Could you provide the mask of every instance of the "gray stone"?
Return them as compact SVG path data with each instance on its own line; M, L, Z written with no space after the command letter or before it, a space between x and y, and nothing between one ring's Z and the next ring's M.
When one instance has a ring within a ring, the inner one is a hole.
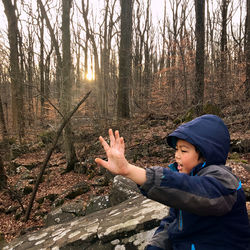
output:
M116 206L93 213L92 213L87 216L77 218L69 222L57 225L54 225L29 234L24 235L19 238L15 239L10 243L3 246L2 250L35 250L50 249L54 250L59 249L71 250L84 249L93 250L100 249L104 250L123 249L135 249L142 250L145 246L163 217L167 215L169 211L168 207L156 202L147 199L140 195L139 195Z
M87 206L85 211L86 215L97 211L111 207L111 205L110 201L109 196L97 196L99 197L95 197L91 199Z
M77 216L82 216L83 214L84 202L81 200L79 200L75 202L68 203L62 206L62 211L68 213L72 213L76 215Z
M46 227L63 223L67 222L75 218L76 217L75 214L71 213L67 213L63 212L61 207L54 210L45 216L45 225Z
M117 176L115 176L110 194L110 202L112 206L116 205L126 200L134 197L138 195L140 192L136 184L132 181L119 175Z
M92 198L86 207L85 211L83 211L83 204L75 202L72 202L62 206L54 210L46 216L45 221L45 226L49 226L66 222L73 219L77 216L81 216L105 209L118 204L124 201L133 197L137 196L139 192L137 185L133 182L121 176L116 176L114 179L112 188L110 196L100 196ZM76 188L71 189L75 192ZM67 193L66 197L68 197L69 190Z
M76 197L89 191L90 189L89 185L85 182L80 182L82 183L77 184L69 189L70 190L67 190L65 194L65 198L70 199L74 199Z
M64 205L60 207L55 209L48 214L45 218L45 226L50 226L59 224L67 222L73 219L78 216L82 216L86 213L84 213L84 209L83 201L75 201L77 202L72 202Z

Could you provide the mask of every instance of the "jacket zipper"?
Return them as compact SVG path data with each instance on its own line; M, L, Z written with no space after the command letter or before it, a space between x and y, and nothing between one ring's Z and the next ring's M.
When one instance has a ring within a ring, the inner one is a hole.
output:
M183 229L183 221L182 214L182 210L179 210L179 230L182 231Z

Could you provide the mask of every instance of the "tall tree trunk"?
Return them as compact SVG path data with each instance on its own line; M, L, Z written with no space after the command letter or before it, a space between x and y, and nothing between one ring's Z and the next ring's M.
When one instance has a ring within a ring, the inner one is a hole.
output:
M170 56L170 63L171 67L170 80L170 97L171 105L174 105L176 101L176 92L177 72L177 66L178 60L177 53L178 35L179 31L178 26L178 16L179 8L181 1L182 0L172 0L170 2L172 14L172 23L171 21L172 27L172 31L170 26L170 22L168 22L168 29L170 45L170 51L171 49Z
M80 68L81 53L80 36L80 32L78 29L77 31L76 40L77 38L76 47L77 52L76 59L76 87L77 93L80 89L80 85L82 77L81 66Z
M109 82L110 62L109 63L110 54L109 35L109 29L113 30L112 29L112 25L111 28L108 24L109 3L109 0L106 0L105 7L104 21L104 25L103 30L104 30L103 35L103 47L101 42L101 46L100 50L102 51L101 56L101 61L102 83L103 81L102 88L101 92L102 94L102 102L101 100L102 113L106 118L108 115L108 92ZM109 17L112 18L112 17L113 16Z
M226 89L227 87L225 83L227 83L227 39L227 16L229 0L223 0L222 3L221 9L222 13L222 21L221 40L221 59L220 68L221 66L220 73L220 88L219 93L222 104L225 99Z
M72 0L62 0L62 44L63 58L62 65L63 63L62 78L62 97L61 102L62 112L64 116L70 112L71 106L71 94L72 90L71 81L71 63L70 40L70 9L72 4ZM67 170L73 170L74 165L77 161L75 150L72 138L72 132L70 122L65 126L64 133L64 143L66 155L67 163Z
M204 57L205 35L204 15L205 11L205 1L195 0L196 22L196 73L195 77L194 98L194 103L197 116L201 114L203 110L204 92Z
M209 94L211 103L212 102L215 102L215 97L214 99L215 91L215 71L216 67L215 65L216 61L215 56L215 51L214 32L214 19L212 22L210 11L210 0L208 0L206 1L207 7L207 51L209 51L208 49L210 45L211 54L210 59L210 73L209 71L210 79L209 90L210 94ZM209 60L209 58L206 59ZM207 64L209 62L208 60Z
M133 0L121 0L121 35L119 55L119 70L118 93L118 100L117 113L118 117L125 118L130 118L130 90L132 78L131 75L132 53L132 20Z
M146 11L145 24L145 32L146 38L144 44L144 59L145 63L143 75L143 103L145 103L145 106L147 110L148 108L148 103L150 95L150 91L152 78L152 70L151 66L152 64L151 60L150 34L151 34L150 29L150 17L149 13L150 7L150 1L148 0L147 3Z
M34 112L33 107L33 86L34 68L34 52L33 48L34 44L33 34L31 30L28 28L28 51L27 70L27 79L28 83L27 87L28 95L28 107L27 107L29 115L27 118L28 124L30 126L32 126L34 119L34 115L33 117Z
M165 67L166 67L165 63L166 51L165 44L167 43L165 42L166 36L166 17L167 13L166 10L167 12L166 4L166 0L164 0L164 12L162 33L161 32L162 42L162 48L160 60L160 70L161 70Z
M39 66L40 70L40 91L41 93L40 98L40 102L41 108L40 106L41 112L41 122L43 125L44 115L44 104L45 98L44 100L45 90L45 80L44 75L45 77L44 70L44 18L41 16L39 20L40 20L40 56Z
M142 16L141 12L142 12L141 2L140 0L136 0L137 4L136 14L135 16L137 24L135 28L134 56L133 55L134 71L134 78L133 78L135 83L134 86L135 90L134 97L135 98L137 103L141 106L143 106L143 83L142 78L143 80L142 74L143 70L142 69L142 65L143 55L142 57L143 51L144 40L145 34L145 29L146 25L145 25L143 30L141 30L141 24Z
M247 0L247 9L246 26L246 50L245 48L246 54L246 76L245 87L245 91L246 99L249 100L250 98L250 0Z
M15 6L12 5L11 1L7 0L2 0L4 5L5 11L6 16L8 21L8 36L10 47L10 75L11 81L12 103L12 107L13 127L18 134L20 141L24 136L24 116L23 95L23 84L22 79L23 79L19 63L20 63L19 56L20 54L18 48L20 38L19 34L17 18L15 11Z
M86 78L88 71L88 57L89 59L88 52L88 43L89 39L87 34L86 33L86 37L84 49L84 80L86 80Z

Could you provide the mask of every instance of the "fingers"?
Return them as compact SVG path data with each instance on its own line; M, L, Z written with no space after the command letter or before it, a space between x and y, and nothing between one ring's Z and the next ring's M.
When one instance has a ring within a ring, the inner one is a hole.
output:
M124 139L122 136L120 139L120 144L123 150L125 150L125 146Z
M108 162L99 158L96 158L95 161L97 164L102 166L108 169L109 165Z
M109 129L110 145L111 147L114 146L115 142L115 137L114 137L112 129Z
M115 132L115 137L116 145L119 146L120 146L120 139L119 132L117 129Z
M106 154L108 150L113 147L116 147L117 149L122 148L124 151L125 147L124 141L123 137L120 137L119 132L117 129L114 134L112 130L113 129L109 129L110 145L106 142L102 136L99 137L99 139L103 147L106 152Z
M120 146L121 141L119 140L121 139L119 133L118 129L117 131L116 129L115 133L113 133L112 129L109 129L110 145L112 147L116 146Z
M101 135L99 138L99 139L105 151L107 152L109 149L110 148L108 144Z

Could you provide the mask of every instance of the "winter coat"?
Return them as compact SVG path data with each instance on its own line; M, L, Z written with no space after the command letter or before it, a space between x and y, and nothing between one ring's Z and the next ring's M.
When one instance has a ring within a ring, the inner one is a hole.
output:
M175 148L177 139L182 139L187 141L199 149L206 160L205 163L197 165L189 175L178 172L176 163L170 165L169 169L160 167L147 168L146 173L147 181L140 187L143 194L152 199L171 207L169 215L161 221L160 227L158 228L149 245L146 249L201 250L246 250L250 249L250 229L246 207L246 202L244 193L242 189L240 180L225 165L230 145L230 137L227 128L221 119L214 115L204 115L182 125L167 137L167 141L170 146Z

